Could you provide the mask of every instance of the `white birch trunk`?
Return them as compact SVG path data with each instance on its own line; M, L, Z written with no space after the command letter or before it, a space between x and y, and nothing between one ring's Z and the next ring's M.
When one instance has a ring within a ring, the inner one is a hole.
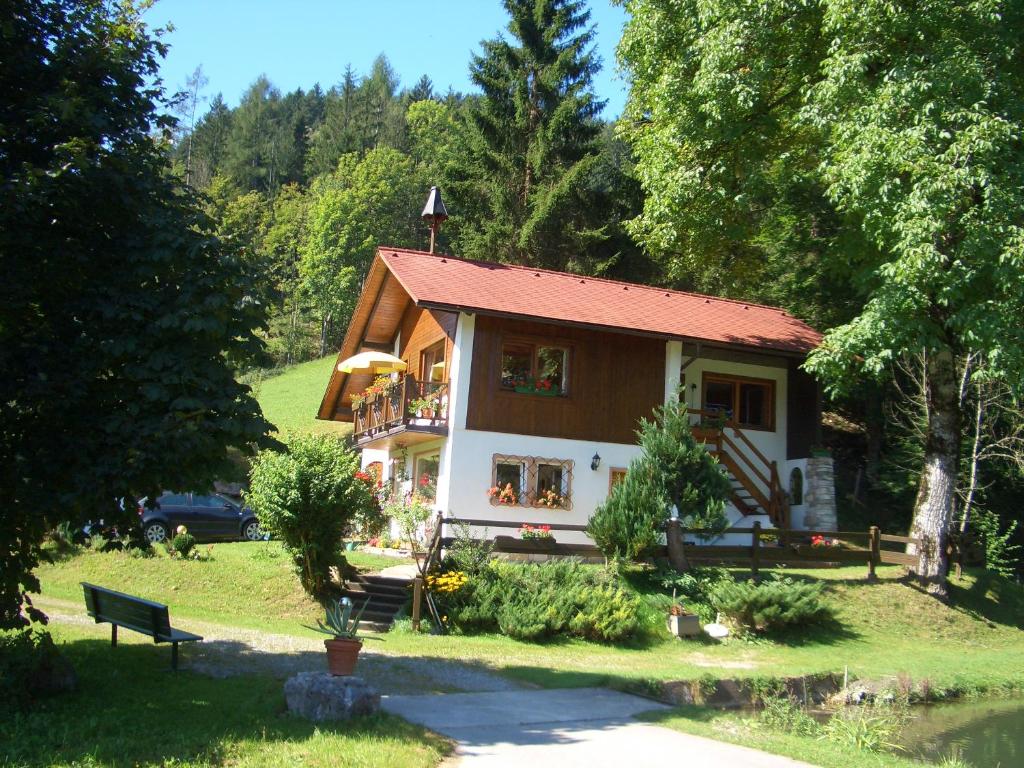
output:
M944 349L927 356L924 382L927 407L927 421L923 467L916 500L911 535L922 540L923 544L920 548L910 545L907 550L920 556L916 572L931 594L941 597L947 597L946 577L948 564L947 547L948 533L954 511L958 464L960 406L954 359L950 350Z

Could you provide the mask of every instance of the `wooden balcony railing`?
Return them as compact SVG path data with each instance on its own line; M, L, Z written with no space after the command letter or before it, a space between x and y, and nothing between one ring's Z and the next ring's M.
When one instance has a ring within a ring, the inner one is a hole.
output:
M449 390L448 382L420 382L409 374L396 381L386 392L370 394L362 404L353 408L354 437L359 441L403 427L416 427L434 428L447 426ZM425 400L430 407L413 408L414 405L421 405Z

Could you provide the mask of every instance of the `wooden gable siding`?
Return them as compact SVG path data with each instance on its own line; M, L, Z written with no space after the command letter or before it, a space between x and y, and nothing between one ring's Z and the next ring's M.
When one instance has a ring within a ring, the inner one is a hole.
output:
M445 339L445 370L444 381L448 380L452 348L457 322L457 314L418 307L410 303L406 309L400 325L399 355L408 366L407 370L419 380L426 380L428 372L420 371L421 352L440 341Z
M507 433L631 444L636 442L635 430L641 417L651 417L652 409L663 402L666 347L664 340L479 315L476 320L466 428ZM570 348L569 375L569 393L567 397L548 397L511 392L500 388L502 339L520 339L547 342Z
M790 360L788 368L786 441L786 458L790 460L810 457L810 447L821 441L821 394L816 380L808 373L800 368L803 360Z

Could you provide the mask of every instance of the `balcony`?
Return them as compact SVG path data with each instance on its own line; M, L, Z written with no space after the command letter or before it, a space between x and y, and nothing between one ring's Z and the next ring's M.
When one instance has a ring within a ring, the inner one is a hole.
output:
M409 445L448 435L448 412L449 390L448 382L420 382L409 374L396 381L386 392L370 394L362 403L353 406L354 440L359 447L386 448Z

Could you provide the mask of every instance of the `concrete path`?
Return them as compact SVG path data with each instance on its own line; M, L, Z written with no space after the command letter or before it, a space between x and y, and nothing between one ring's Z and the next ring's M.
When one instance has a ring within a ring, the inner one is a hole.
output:
M691 768L812 768L806 764L786 758L679 732L633 719L639 713L668 708L640 697L604 689L590 688L504 692L387 696L382 701L383 709L456 740L458 765L468 768L498 768L521 766L532 768L591 768L679 764Z

